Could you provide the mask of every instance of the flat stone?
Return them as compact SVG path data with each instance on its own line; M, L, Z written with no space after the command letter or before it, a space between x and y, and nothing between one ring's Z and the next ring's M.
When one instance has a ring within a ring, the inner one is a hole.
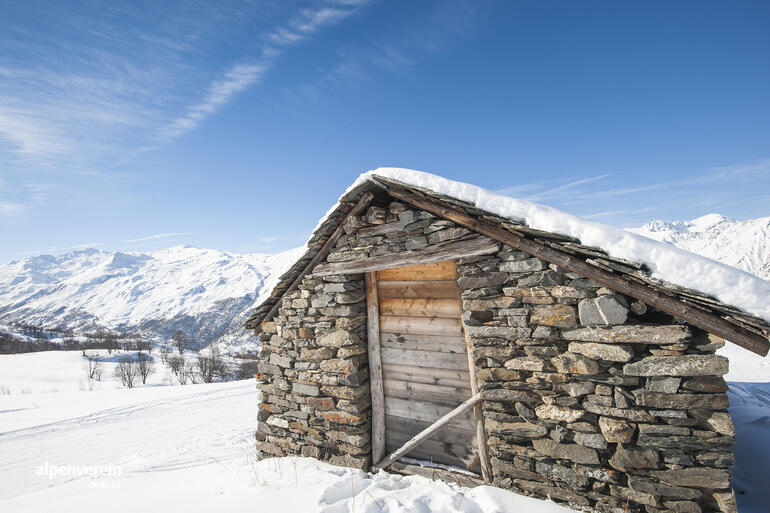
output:
M576 463L598 465L599 461L598 454L596 450L576 444L568 444L558 443L550 439L544 438L533 440L533 447L539 452L556 459L567 459Z
M702 513L702 509L696 502L688 501L664 501L664 507L674 512L679 513Z
M360 302L365 299L365 291L359 289L352 291L339 293L335 294L335 301L339 304L351 304Z
M726 394L670 394L657 392L653 392L641 389L632 390L637 405L654 408L679 409L702 408L724 409L729 406L729 401Z
M300 354L300 359L304 362L319 362L333 358L336 353L335 349L331 347L322 347L318 348L302 348Z
M623 420L606 417L600 417L598 423L602 434L607 442L612 443L627 443L632 440L635 430L635 425Z
M332 399L324 397L309 397L307 400L307 404L311 406L317 410L333 410L335 407L335 403Z
M654 420L650 412L644 410L632 409L625 409L610 407L589 403L584 403L583 407L587 411L599 415L624 418L633 422L653 422Z
M429 244L436 244L444 241L457 239L471 232L468 229L455 226L432 232L427 236Z
M672 393L676 393L678 390L681 382L681 378L660 376L653 376L648 379L646 387L649 390L655 392Z
M289 368L292 366L292 360L290 357L277 354L278 353L271 353L270 355L269 362L274 365L276 365L280 367Z
M527 422L500 422L490 418L486 418L485 423L486 429L491 432L507 435L512 435L524 438L536 438L544 436L548 433L548 429L544 426Z
M333 397L344 399L355 399L370 392L368 385L352 386L339 386L327 385L321 387L321 391L326 395Z
M599 373L599 365L593 360L583 355L569 352L551 358L551 362L558 372L572 374L590 375Z
M266 424L277 427L281 428L288 429L290 423L286 419L273 415L266 420Z
M423 235L416 235L407 238L404 243L406 249L411 250L420 249L428 246L429 245L427 237Z
M587 356L590 358L616 362L628 362L634 357L634 351L630 345L611 344L587 342L571 342L568 347L569 351Z
M639 503L648 506L655 507L660 506L660 499L657 495L636 491L625 487L614 485L610 485L610 494L613 496Z
M593 433L575 432L573 435L574 442L584 446L596 449L603 450L607 448L607 442L604 436L599 433Z
M637 362L626 364L623 368L624 374L632 376L718 376L726 374L729 369L729 361L725 356L711 354L711 355L652 356L647 357Z
M728 391L728 387L723 377L719 376L701 376L684 380L681 386L684 390L688 390L697 392L718 393Z
M545 363L541 358L530 356L523 356L507 360L504 365L506 369L525 371L541 371L544 369Z
M492 308L503 309L515 307L521 304L520 299L507 296L499 296L494 298L474 299L467 299L463 300L463 309L466 310L476 311L492 309Z
M519 415L526 420L533 422L537 422L537 417L533 409L529 407L525 404L521 402L516 402L514 406L516 411Z
M299 395L310 396L319 396L319 388L317 385L313 385L300 383L292 383L292 392Z
M528 338L532 331L528 328L500 326L465 326L466 333L471 336L477 338L503 338L507 340L515 340L521 338Z
M563 299L580 299L588 297L588 292L584 289L577 288L569 286L558 285L551 288L551 295L556 298Z
M565 340L612 343L636 343L658 345L665 345L684 342L692 338L692 334L689 327L682 325L659 325L655 326L645 325L625 325L608 328L596 327L588 327L562 331L562 335Z
M673 486L662 483L658 483L644 477L631 475L628 479L628 484L630 488L637 491L659 495L665 497L683 499L698 499L703 495L700 491L695 489Z
M727 412L709 412L709 414L701 420L712 429L717 432L729 436L735 436L735 429L730 414Z
M328 421L336 424L355 425L364 423L367 419L367 413L354 414L343 411L323 411L319 412L319 416Z
M557 386L557 390L567 393L570 397L578 397L593 393L596 387L595 383L588 381L575 381Z
M339 347L357 344L361 342L360 338L354 333L343 329L338 329L334 331L323 335L317 338L316 342L319 346L330 347Z
M463 276L458 281L458 285L460 289L494 288L503 285L508 279L509 275L505 272L490 272L483 275L469 276Z
M578 308L580 323L585 326L608 325L619 325L624 324L627 320L629 311L627 302L624 297L618 294L610 294L591 299L584 299L578 303Z
M649 436L661 436L674 435L681 436L690 434L690 429L686 427L680 426L653 424L639 424L638 427L640 435Z
M659 436L639 435L637 443L641 446L663 449L685 450L697 452L732 451L735 441L733 437L723 436L704 437L702 436L679 436L675 435Z
M724 513L738 513L738 511L734 494L731 490L730 492L714 493L713 497L716 502L718 506L720 511Z
M498 268L502 271L514 273L519 273L539 271L543 270L547 268L547 263L537 258L529 258L529 259L517 261L507 261L500 264Z
M539 305L533 307L530 317L530 323L540 325L554 326L567 328L576 326L577 322L577 318L574 306L564 305Z
M574 422L580 419L584 416L585 412L581 410L576 410L552 404L542 404L535 408L536 415L540 418L559 421Z
M627 445L619 443L614 454L609 460L609 464L614 468L626 472L632 469L653 469L658 468L660 459L657 450Z
M498 367L499 368L487 368L481 369L476 372L476 379L480 382L518 381L522 375L518 371Z
M718 490L722 489L726 489L730 487L730 474L727 470L704 467L692 467L678 470L654 471L651 474L656 477L662 482L672 485L688 487L709 488Z

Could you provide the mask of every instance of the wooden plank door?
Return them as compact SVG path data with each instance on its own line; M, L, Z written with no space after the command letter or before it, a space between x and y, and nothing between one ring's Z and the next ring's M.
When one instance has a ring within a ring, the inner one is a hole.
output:
M370 326L369 335L379 340L379 361L374 364L381 367L382 383L372 383L373 387L381 387L384 415L374 414L374 438L382 437L383 451L390 453L447 413L472 396L468 357L461 319L461 309L453 261L380 270L367 275L370 313L378 316L377 326ZM463 467L478 471L475 422L472 411L453 421L446 427L409 453L407 457ZM377 422L382 422L384 429L377 430ZM373 393L373 405L378 402Z

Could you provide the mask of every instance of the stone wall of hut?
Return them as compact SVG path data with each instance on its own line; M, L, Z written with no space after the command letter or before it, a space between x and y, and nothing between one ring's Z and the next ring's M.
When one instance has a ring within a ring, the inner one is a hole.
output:
M734 435L723 376L728 370L728 359L714 354L723 342L629 298L504 245L498 253L456 261L465 330L471 341L478 385L490 395L483 408L495 486L527 495L563 502L578 510L606 512L737 512L731 489ZM265 323L258 376L261 398L257 436L258 451L264 456L303 455L365 470L371 466L371 435L364 276L357 274L305 278L299 288L286 296L274 322ZM425 212L410 210L396 202L356 219L326 261L339 262L411 250L475 236L467 230Z

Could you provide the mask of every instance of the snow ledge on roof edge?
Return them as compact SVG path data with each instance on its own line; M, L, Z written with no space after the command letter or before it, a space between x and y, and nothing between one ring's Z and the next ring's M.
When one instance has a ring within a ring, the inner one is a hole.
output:
M531 228L573 237L579 239L583 245L597 247L607 252L611 256L648 265L654 278L711 295L723 303L731 305L770 322L770 283L749 273L658 241L617 228L583 219L556 209L527 201L497 194L475 185L451 180L426 172L400 168L384 167L362 173L340 198L357 186L377 175L412 186L427 189L471 204L478 208L500 216L524 223ZM318 227L337 206L338 201L319 222Z

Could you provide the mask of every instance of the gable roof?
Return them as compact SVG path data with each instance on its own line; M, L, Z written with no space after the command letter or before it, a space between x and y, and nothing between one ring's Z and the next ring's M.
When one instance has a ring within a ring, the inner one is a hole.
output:
M278 309L282 296L295 287L309 269L322 260L342 230L342 224L348 215L355 215L365 208L373 196L390 196L448 219L604 284L613 289L638 299L762 355L766 355L770 344L770 283L745 272L657 241L608 226L584 220L549 207L495 194L473 185L453 181L431 174L398 168L381 168L361 175L321 220L307 243L305 253L279 280L267 299L248 318L246 327L258 329L259 323L270 319Z

